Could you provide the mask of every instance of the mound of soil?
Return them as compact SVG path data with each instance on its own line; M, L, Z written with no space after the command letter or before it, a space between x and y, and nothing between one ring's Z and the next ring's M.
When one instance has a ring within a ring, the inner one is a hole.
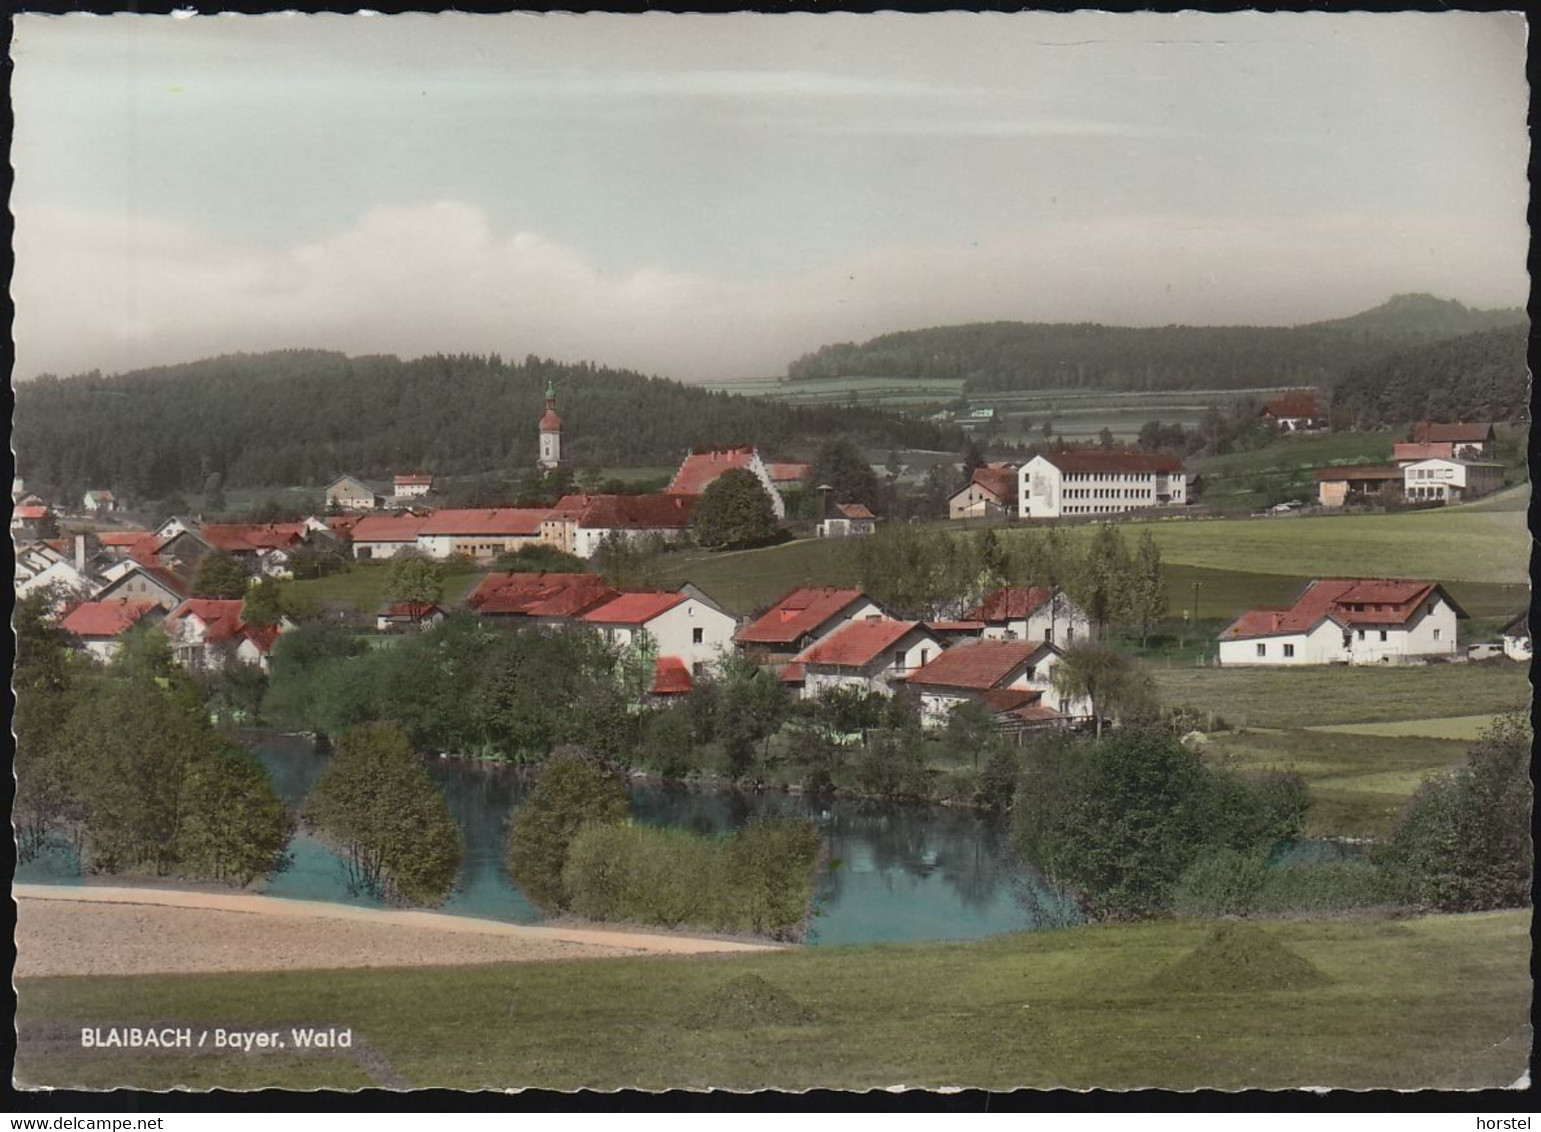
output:
M1227 923L1222 925L1200 946L1158 974L1150 983L1153 988L1165 991L1212 993L1306 989L1328 984L1331 980L1309 961L1292 951L1259 926L1240 923Z
M696 1000L686 1014L686 1023L696 1028L747 1028L772 1025L800 1025L818 1020L817 1015L779 987L754 974L744 974Z

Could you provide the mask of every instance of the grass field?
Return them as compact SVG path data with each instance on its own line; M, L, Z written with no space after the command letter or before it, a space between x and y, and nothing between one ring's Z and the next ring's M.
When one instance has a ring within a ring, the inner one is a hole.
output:
M1213 734L1204 748L1206 757L1227 761L1238 770L1295 770L1305 779L1311 800L1306 833L1318 837L1375 837L1389 832L1409 798L1425 778L1460 763L1471 745L1461 740L1294 729Z
M1508 662L1395 667L1207 668L1186 667L1156 668L1152 671L1164 702L1213 709L1233 727L1301 728L1310 726L1466 717L1526 708L1531 698L1526 665Z
M285 591L313 598L322 606L350 605L360 612L373 615L386 601L385 592L388 563L355 562L344 572L321 578L284 582ZM475 568L450 571L444 578L443 603L452 607L462 600L481 575Z
M1313 727L1308 730L1332 733L1382 737L1415 737L1469 741L1477 739L1499 716L1491 714L1373 723L1340 724Z
M654 958L459 968L164 977L19 980L17 1080L31 1086L356 1086L362 1069L377 1082L424 1087L673 1088L1065 1087L1070 1088L1492 1087L1509 1085L1524 1072L1529 1052L1529 915L1512 913L1393 920L1376 917L1260 925L1249 938L1313 964L1322 984L1306 989L1249 989L1221 969L1204 990L1157 989L1156 979L1211 938L1214 922L1182 921L1036 932L971 943L804 949L755 956L687 959ZM294 1053L223 1056L198 1050L148 1055L79 1048L79 1027L117 1023L279 1029L302 1025L350 1027L368 1056L316 1058L297 1068Z

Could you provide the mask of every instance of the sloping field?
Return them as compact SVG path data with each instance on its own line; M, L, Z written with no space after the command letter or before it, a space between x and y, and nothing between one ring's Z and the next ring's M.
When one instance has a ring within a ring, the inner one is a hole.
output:
M1387 737L1415 737L1471 741L1477 739L1499 716L1492 714L1479 715L1373 723L1338 724L1308 728L1313 731L1364 736Z

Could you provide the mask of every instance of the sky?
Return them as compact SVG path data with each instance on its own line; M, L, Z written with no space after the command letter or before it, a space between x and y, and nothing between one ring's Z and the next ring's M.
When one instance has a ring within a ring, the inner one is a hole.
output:
M242 350L316 346L360 354L491 353L593 361L694 381L776 376L819 345L920 327L986 320L1285 325L1350 315L1404 292L1425 291L1480 307L1525 305L1527 296L1525 20L1512 12L1420 14L448 15L424 16L16 17L13 44L16 377L124 370Z

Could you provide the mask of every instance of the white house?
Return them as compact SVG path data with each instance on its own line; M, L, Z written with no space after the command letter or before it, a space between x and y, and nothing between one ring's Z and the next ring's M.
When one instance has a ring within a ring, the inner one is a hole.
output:
M1033 519L1102 514L1115 514L1143 508L1185 505L1187 498L1186 478L1181 461L1167 455L1088 448L1058 451L1033 457L1019 471L1019 517Z
M325 498L327 507L347 511L372 510L382 506L384 493L376 486L351 475L343 474L325 487Z
M987 639L1036 640L1063 647L1095 640L1095 627L1083 610L1058 587L1032 586L1004 586L988 594L978 606L962 615L965 620L984 622L982 636Z
M83 507L86 512L95 513L108 513L116 511L118 507L117 502L112 492L105 490L87 490L83 498Z
M622 538L633 541L655 536L666 541L677 541L686 535L698 496L665 493L633 495L597 495L575 494L562 497L546 517L542 526L543 540L581 558L591 558L608 538Z
M434 478L430 473L397 473L393 480L393 497L397 500L407 500L421 498L427 495L433 490Z
M848 622L797 655L791 663L801 666L804 681L801 698L813 699L834 688L850 688L869 693L892 694L894 684L925 665L943 651L942 644L924 623L873 616Z
M1292 432L1324 430L1330 426L1329 414L1321 398L1312 389L1299 389L1285 392L1269 400L1262 409L1262 415L1276 425L1281 431Z
M1407 464L1402 468L1404 497L1411 502L1432 501L1451 503L1477 498L1503 487L1503 464L1452 457L1424 459Z
M285 617L275 626L259 627L247 624L242 618L243 601L239 599L224 600L191 598L181 603L166 616L162 626L167 634L175 659L187 669L197 671L218 671L232 663L254 665L266 671L271 650L279 635L295 626Z
M1529 662L1532 657L1532 643L1528 617L1528 613L1523 613L1503 629L1503 647L1505 656L1516 661Z
M984 639L957 643L907 677L904 684L920 699L922 725L929 727L944 727L953 710L963 702L978 702L998 714L1010 717L1000 722L1018 725L1060 725L1092 714L1089 700L1065 698L1053 689L1053 675L1061 656L1058 648L1043 641Z
M172 515L165 520L152 532L155 536L158 544L163 543L175 536L197 528L197 524L176 515Z
M94 601L80 603L72 608L60 622L60 627L77 638L85 650L93 659L103 663L110 661L120 649L123 635L141 622L152 623L164 616L162 608L150 602L132 602Z
M736 620L715 604L691 593L629 592L619 594L581 614L581 623L597 629L613 644L621 648L637 647L645 637L658 658L675 658L693 677L709 673L731 647Z
M350 529L352 553L356 559L389 559L402 549L418 550L418 537L426 521L425 517L407 513L394 514L374 514L361 517Z
M876 517L863 503L841 503L834 506L835 513L823 519L816 527L817 537L823 538L868 536L875 533Z
M948 518L958 520L965 519L1009 516L1017 511L1018 483L1016 466L1008 463L995 463L974 469L969 483L948 499Z
M453 509L437 511L424 520L417 533L416 547L431 558L444 559L460 554L479 559L493 559L502 553L541 542L541 521L546 517L547 509L498 508L494 509Z
M746 470L756 477L769 497L775 517L779 520L785 518L785 502L776 486L769 469L753 445L732 447L717 447L698 449L686 457L667 488L669 494L700 496L709 484L725 472L732 469Z
M885 611L861 590L830 587L802 587L788 593L737 633L735 641L744 652L760 655L768 662L788 662L795 655L850 621L886 615Z
M1452 448L1448 454L1454 457L1481 461L1491 457L1495 434L1494 426L1488 422L1454 422L1448 423L1421 421L1414 425L1415 442L1427 444L1448 444Z
M1437 583L1391 579L1337 578L1311 581L1289 609L1251 609L1220 634L1219 657L1222 666L1402 663L1457 656L1457 620L1467 616Z

